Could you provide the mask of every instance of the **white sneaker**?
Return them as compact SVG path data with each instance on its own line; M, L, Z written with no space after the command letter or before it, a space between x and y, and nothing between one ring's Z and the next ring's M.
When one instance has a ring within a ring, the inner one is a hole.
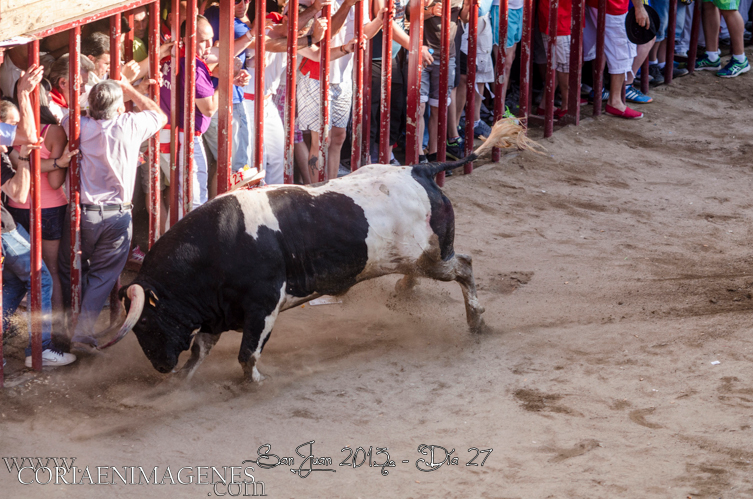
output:
M53 367L64 366L73 363L76 359L76 355L69 353L59 353L49 349L44 349L42 355L43 367ZM32 367L32 356L27 356L25 360L25 365L28 369Z

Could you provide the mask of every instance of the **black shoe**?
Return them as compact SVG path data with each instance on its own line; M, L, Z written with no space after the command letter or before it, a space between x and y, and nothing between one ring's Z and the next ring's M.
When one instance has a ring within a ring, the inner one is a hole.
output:
M429 163L433 163L437 161L437 153L430 153L426 155L427 162Z
M464 157L464 140L459 137L455 138L455 139L447 141L446 150L446 155L449 159L457 161Z
M428 164L428 161L426 156L424 155L419 155L419 164Z
M649 81L651 86L657 86L663 84L664 82L663 70L659 68L659 64L649 64L649 76L653 77L653 81Z

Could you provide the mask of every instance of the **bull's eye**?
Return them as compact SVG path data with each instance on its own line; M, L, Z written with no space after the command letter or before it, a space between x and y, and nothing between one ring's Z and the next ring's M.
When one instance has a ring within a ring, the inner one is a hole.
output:
M145 317L141 318L139 322L142 324L146 324L147 323L147 319L148 318Z

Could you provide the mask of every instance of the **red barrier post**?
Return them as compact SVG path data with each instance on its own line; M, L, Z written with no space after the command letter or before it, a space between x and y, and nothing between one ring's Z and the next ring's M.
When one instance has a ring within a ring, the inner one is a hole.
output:
M255 42L255 97L254 106L255 114L254 118L255 124L255 142L253 164L260 172L265 168L263 156L264 146L264 101L265 51L266 5L264 1L258 0L255 4L256 11L255 16L256 39Z
M362 118L362 112L364 105L363 93L365 80L364 73L365 65L364 65L362 48L363 42L363 29L364 21L362 4L356 4L354 22L354 37L357 41L353 56L353 95L352 118L351 164L351 171L356 171L361 165L363 139ZM367 85L371 84L370 71Z
M31 178L30 199L30 223L31 255L31 285L30 300L32 351L32 368L36 371L42 371L42 287L41 276L43 263L42 258L41 191L41 158L39 149L33 149L30 155L30 174ZM39 135L40 127L39 86L37 85L30 95L31 106L33 110L36 131ZM39 40L35 40L29 45L28 58L28 66L39 65Z
M578 125L580 118L580 98L583 57L583 24L585 4L585 0L573 0L572 7L571 29L569 86L567 122Z
M150 207L148 244L150 249L159 237L160 225L161 196L160 185L160 156L159 133L149 139L149 199ZM148 39L149 67L150 79L159 80L160 71L159 48L160 43L159 32L159 19L158 2L153 2L149 7L150 30ZM151 85L149 89L150 93L150 98L159 104L160 100L160 88L156 85Z
M410 42L407 95L406 144L405 164L410 165L419 164L419 157L422 147L423 137L419 135L419 120L424 119L420 112L420 97L422 64L421 63L421 54L423 41L424 15L423 0L410 0Z
M606 4L606 0L599 0L597 15L597 29L596 52L596 57L594 63L594 80L593 90L594 94L593 107L593 116L600 116L602 111L602 97L605 57L604 49L605 45Z
M364 51L365 56L363 59L363 74L368 76L369 85L364 85L363 99L368 105L363 106L362 136L361 155L362 153L361 165L367 165L372 163L370 149L371 107L371 76L372 44L371 40L366 40Z
M329 128L329 95L330 55L332 32L331 28L332 18L332 9L331 5L326 5L322 7L322 17L326 19L327 23L325 34L320 43L320 75L319 79L320 85L320 149L318 161L319 176L318 181L321 182L327 180L328 166Z
M449 58L450 36L450 25L451 19L450 15L451 1L446 1L442 3L440 45L441 43L440 56L440 65L439 88L437 146L437 161L441 162L446 161L446 155L448 119L448 102L449 82ZM445 172L439 172L436 177L436 182L439 187L444 186L445 176Z
M384 16L384 20L382 30L382 38L383 42L382 53L382 76L381 85L380 118L379 164L390 164L390 122L391 100L392 68L392 49L393 39L392 24L393 18L394 0L385 0L387 11Z
M702 2L696 1L693 8L694 8L691 31L690 46L688 51L687 70L692 74L695 70L695 64L697 56L697 52L698 42L702 17Z
M184 216L190 212L193 204L193 187L194 147L195 111L195 88L196 54L197 0L188 0L186 8L186 29L184 42L185 52L184 121L183 125L184 135L183 143L184 159L184 169L183 174L184 190L183 209ZM178 17L178 11L174 12L174 17Z
M527 124L530 111L531 68L532 58L532 29L533 15L532 0L525 0L523 9L521 49L520 72L520 98L518 115L526 125Z
M298 14L298 0L289 0L288 5L288 36L286 78L285 119L284 123L286 136L284 180L285 184L294 184L294 158L295 136L296 96L297 48Z
M467 60L467 84L465 114L466 123L465 138L465 155L468 156L472 154L474 147L474 130L476 87L476 69L477 47L478 15L478 0L470 0L468 29ZM473 162L468 162L464 167L464 174L470 174L473 170Z
M81 213L80 200L80 166L77 155L71 158L69 166L69 202L68 215L70 219L70 233L71 247L70 260L71 313L69 325L69 330L74 331L80 313L81 305L81 251L80 228ZM80 115L79 88L84 83L80 81L80 51L81 33L80 26L76 26L69 31L69 90L68 101L69 107L68 136L70 149L78 149L80 145Z
M179 50L178 46L181 41L179 19L179 0L171 0L171 9L172 17L170 25L171 33L171 41L175 42L171 55L171 84L170 151L170 183L171 187L170 212L170 226L175 225L180 218L180 212L182 208L180 179L182 171L179 158L180 150L178 142L180 124L178 122L178 112L179 106L184 104L178 102L178 71L174 68L179 68Z
M506 72L505 68L506 62L506 43L508 27L508 0L500 0L499 4L499 41L496 65L496 75L494 109L494 117L495 123L503 118L505 110L505 96L502 95ZM498 162L501 156L499 148L492 148L492 162ZM582 2L585 0L574 0Z
M546 75L545 98L545 113L544 138L550 137L553 133L554 109L554 99L556 79L556 68L557 32L558 0L551 0L548 23L549 29L548 51L547 58Z
M234 41L234 5L229 2L220 2L219 21L220 25L219 34L220 48L219 63L219 94L218 127L217 188L217 194L225 193L230 187L230 183L232 163L232 139L233 89L234 55L232 50Z
M677 5L677 0L669 0L669 6L668 21L666 41L666 62L664 70L665 85L671 84L673 77L675 40L675 36Z
M117 80L121 79L120 41L121 31L121 13L116 13L109 18L110 24L110 66L109 73L110 79ZM110 292L109 300L110 304L110 323L113 324L118 320L120 311L118 293L120 286L120 279L118 278L114 286ZM129 102L131 108L133 104Z

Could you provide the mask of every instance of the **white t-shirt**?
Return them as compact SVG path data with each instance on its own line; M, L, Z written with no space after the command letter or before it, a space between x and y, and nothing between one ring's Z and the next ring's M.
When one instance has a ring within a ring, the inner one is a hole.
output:
M13 90L18 79L20 79L22 70L15 65L7 54L6 54L2 65L0 65L0 89L5 97L13 98Z
M159 131L162 124L157 111L144 111L136 113L124 113L111 120L97 120L87 117L81 116L80 141L81 160L80 167L81 191L81 203L91 205L121 204L131 202L137 173L139 152L142 142ZM68 116L60 123L68 134Z
M515 10L520 9L524 7L524 0L508 0L508 11L511 10Z

